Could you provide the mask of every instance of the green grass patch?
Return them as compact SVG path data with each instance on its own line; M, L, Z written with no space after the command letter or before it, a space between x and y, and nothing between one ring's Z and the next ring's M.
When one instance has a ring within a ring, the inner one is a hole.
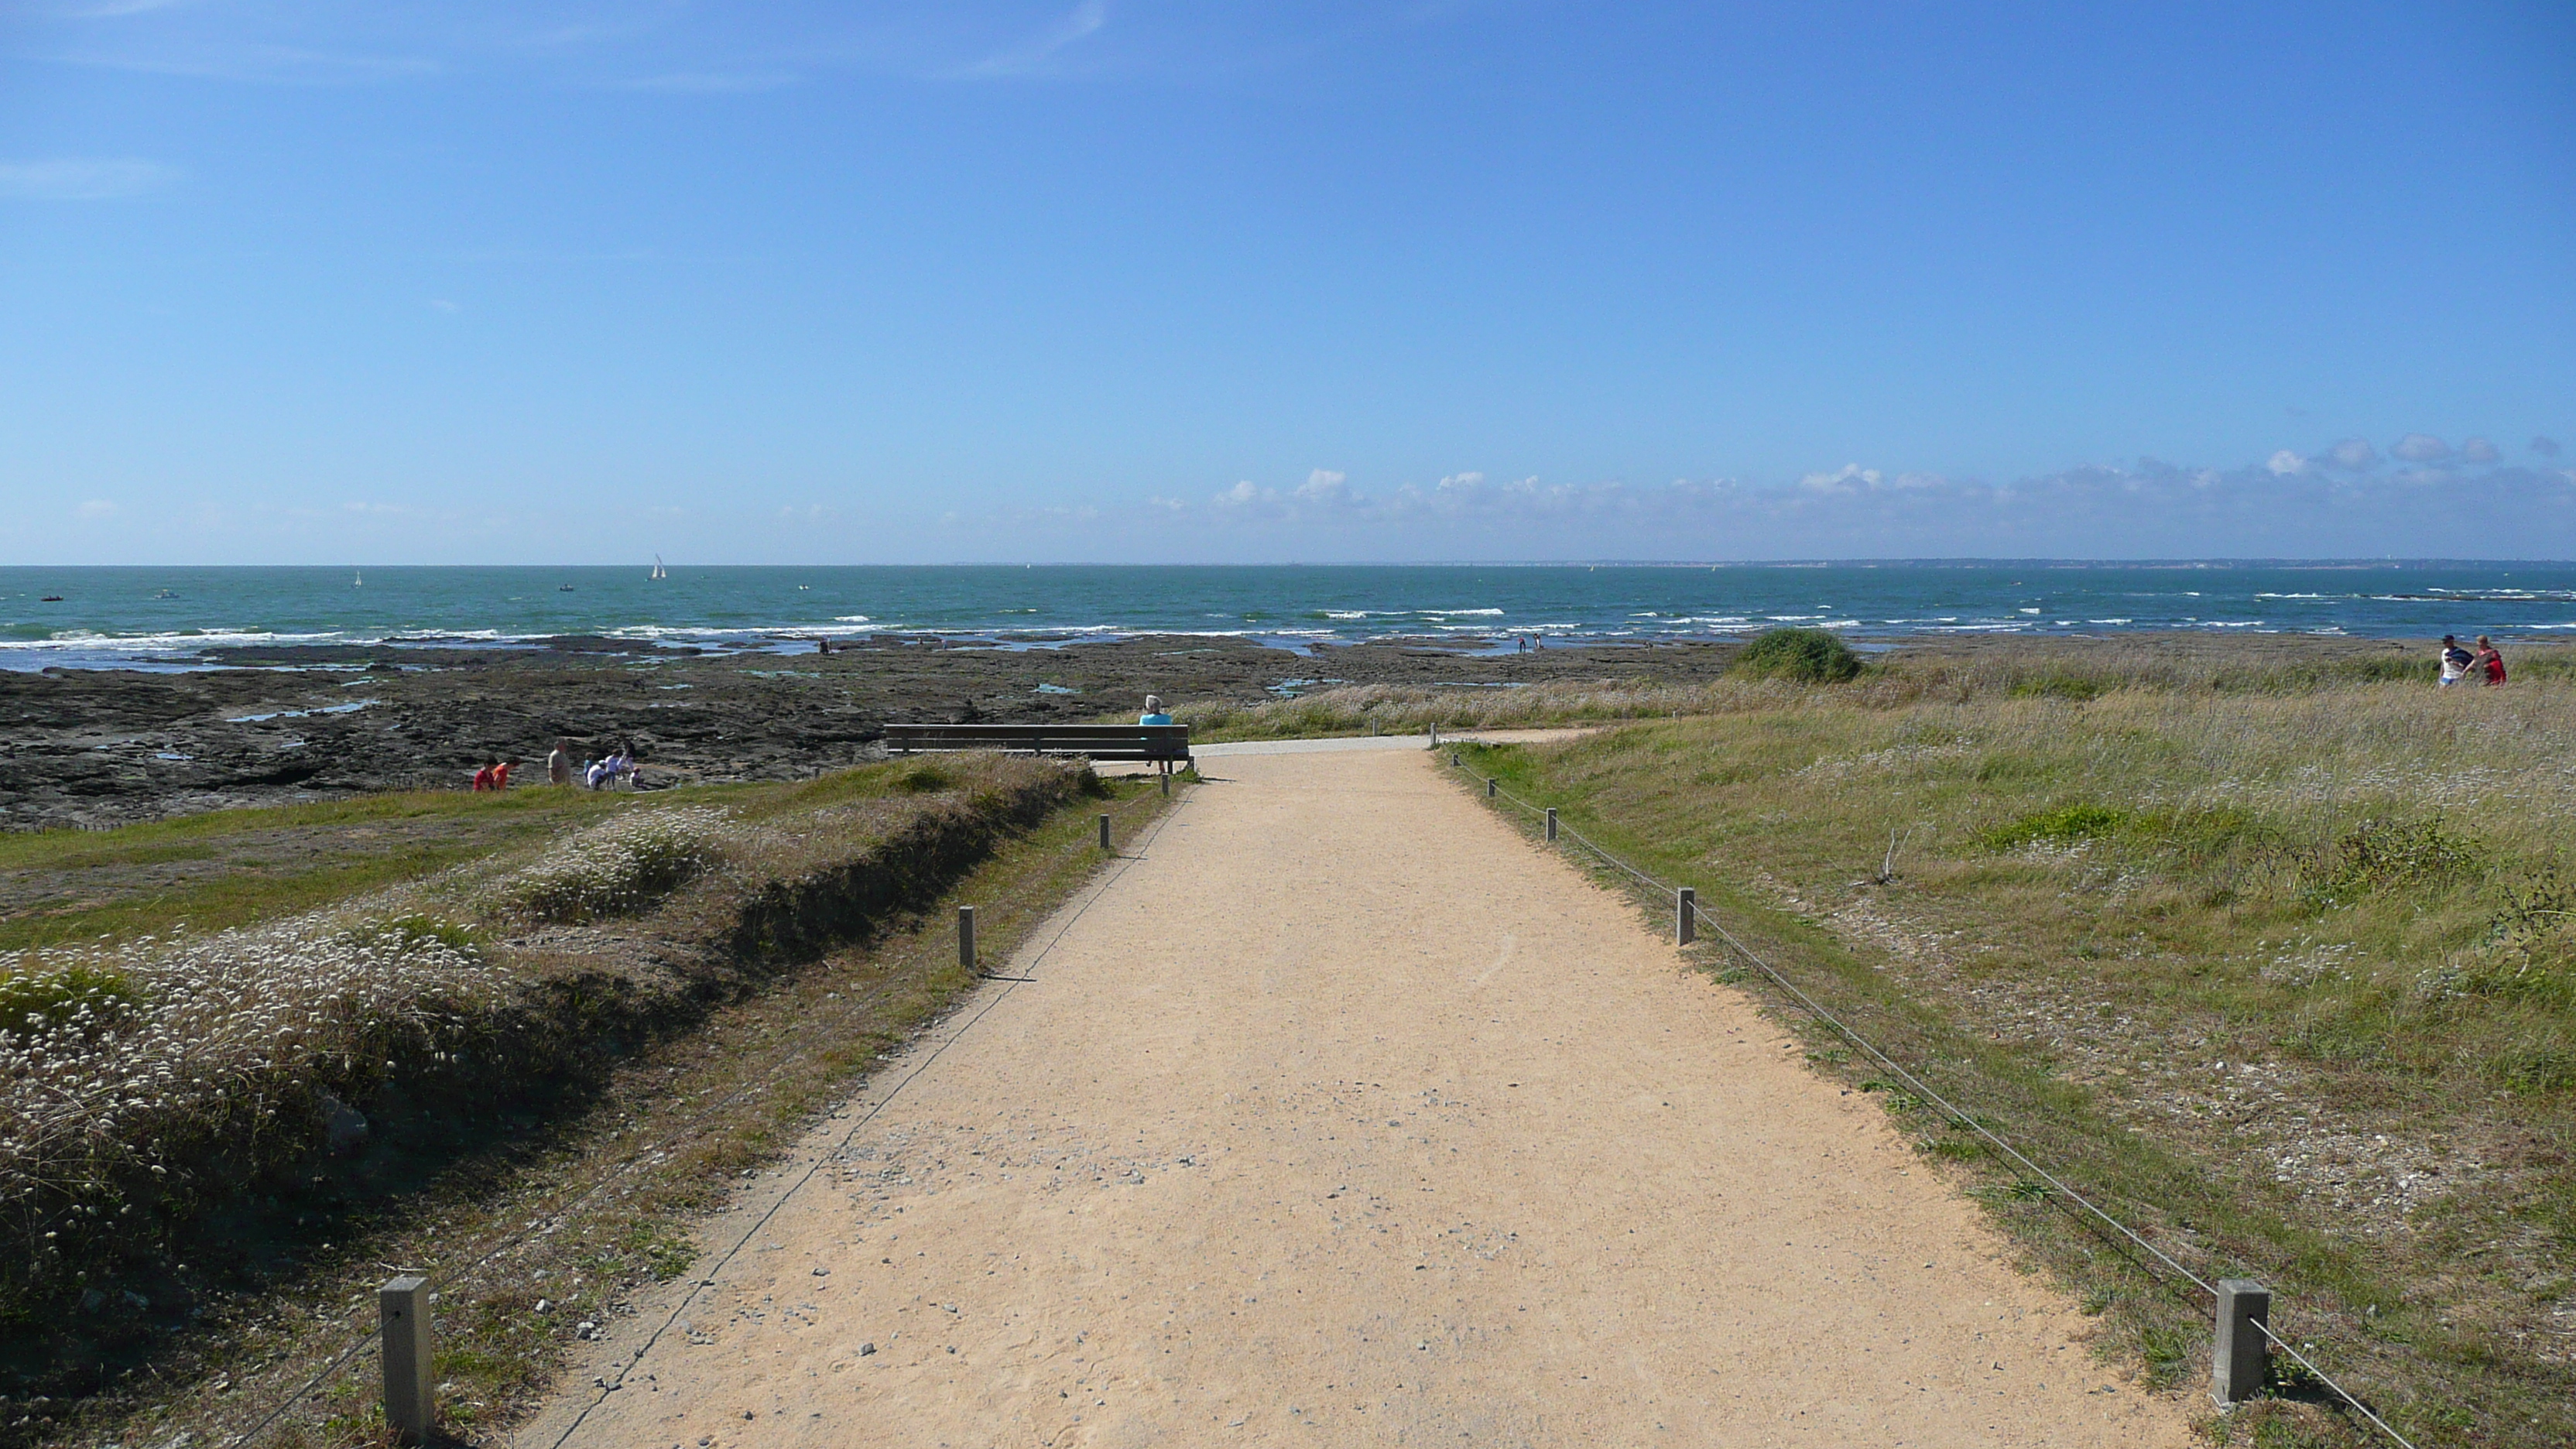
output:
M2008 851L2035 843L2065 843L2111 836L2129 823L2132 818L2128 812L2098 804L2072 803L2029 814L1981 833L1979 843L1990 851Z
M2123 682L2071 710L2063 693L1984 686L1911 702L1817 694L1517 750L1466 749L1470 765L1662 880L1696 887L1702 906L1818 1000L1968 1110L2202 1274L2262 1277L2281 1295L2277 1317L2420 1444L2547 1445L2576 1393L2576 1368L2544 1353L2576 1250L2576 892L2562 866L2563 821L2576 811L2576 690L2523 672L2511 690L2438 693L2395 656L2297 672L2285 664L2238 689ZM2205 1371L2206 1320L1988 1158L1785 1000L1769 1003L1807 1039L1809 1067L1880 1099L1925 1157L1960 1175L2031 1258L2106 1319L2105 1349L2151 1375L2181 1383ZM2264 1432L2357 1449L2367 1434L2324 1408L2283 1400ZM1763 996L1766 978L1711 948L1710 974ZM1873 884L1892 835L1903 842L1892 882Z

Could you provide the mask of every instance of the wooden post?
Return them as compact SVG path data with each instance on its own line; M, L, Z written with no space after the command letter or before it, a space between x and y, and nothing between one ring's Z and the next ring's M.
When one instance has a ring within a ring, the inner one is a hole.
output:
M968 905L958 907L958 945L960 966L970 971L977 969L976 918L975 907Z
M1555 807L1547 807L1545 813L1545 827L1546 839L1550 842L1556 842L1559 834L1558 814Z
M2217 1404L2226 1405L2244 1401L2260 1391L2265 1381L2269 1347L2262 1329L2267 1323L2272 1294L2260 1281L2248 1279L2221 1279L2217 1285L2212 1395Z
M1488 788L1488 798L1494 798L1498 792L1498 780L1490 777L1487 782Z
M1098 845L1103 851L1112 850L1111 825L1111 817L1107 814L1100 814L1098 818Z
M1683 887L1678 890L1675 936L1677 945L1687 947L1695 942L1696 908L1695 888Z
M435 1429L436 1410L429 1280L419 1276L400 1276L386 1281L379 1290L383 1396L386 1422L403 1443L426 1443Z

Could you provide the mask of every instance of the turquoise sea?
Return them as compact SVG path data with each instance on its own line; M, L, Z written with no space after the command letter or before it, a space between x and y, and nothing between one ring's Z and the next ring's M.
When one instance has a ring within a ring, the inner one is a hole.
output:
M820 635L920 634L1020 648L1145 632L1235 635L1293 645L1409 634L1567 644L1731 637L1782 624L1816 624L1866 639L1922 634L2119 632L2143 630L2271 631L2421 638L2454 631L2530 639L2576 632L2576 565L2555 563L2201 564L2018 563L1707 566L685 567L654 579L649 562L621 568L0 568L0 667L203 667L242 645L335 644L517 647L537 638L580 634L725 648L804 649Z

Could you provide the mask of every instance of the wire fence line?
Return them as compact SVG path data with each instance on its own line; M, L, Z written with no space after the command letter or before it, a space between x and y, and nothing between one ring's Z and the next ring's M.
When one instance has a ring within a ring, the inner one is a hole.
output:
M630 1157L616 1165L565 1207L538 1215L521 1228L505 1235L501 1240L464 1267L452 1273L440 1275L441 1295L474 1281L477 1274L506 1253L524 1246L544 1231L571 1222L598 1197L640 1167L647 1166L668 1155L662 1150L704 1137L710 1129L706 1122L768 1085L766 1079L746 1081L710 1105L692 1114L699 1120L682 1126L682 1130L671 1143L647 1144ZM322 1367L292 1393L281 1397L247 1428L214 1441L226 1449L246 1449L293 1409L309 1400L381 1337L381 1324L367 1327L326 1361ZM1126 871L1176 811L1168 808L1160 813L1145 841L1137 847L1138 854L1122 858L1116 871L1088 886L1081 907L1073 914L1075 920L1108 884ZM866 1114L871 1118L900 1092L901 1083ZM1070 918L1041 951L1040 957L1050 950L1072 923ZM843 1020L854 1019L866 1006L860 1001L845 1010ZM995 1003L989 1002L967 1022L968 1027ZM1096 848L1087 837L1076 849L1084 852ZM738 1243L724 1255L727 1261L742 1246ZM867 1119L852 1127L852 1135ZM944 1051L949 1042L943 1042L937 1051ZM653 1336L658 1340L661 1330Z
M716 1275L830 1162L840 1159L860 1132L1002 1001L1034 977L988 977L1002 985L857 1119L830 1150L821 1153L694 1282L647 1339L616 1372L552 1441L547 1449L562 1449L606 1398L623 1387L626 1376L639 1365L697 1299L701 1290L714 1284ZM1179 811L1178 805L1161 813L1134 853L1120 858L1117 868L1092 884L1077 905L1027 963L1033 972L1090 909L1144 854Z
M1940 1111L1955 1126L1975 1133L1987 1147L2057 1193L2061 1209L2069 1202L2082 1211L2069 1213L2090 1227L2106 1226L2217 1303L2219 1291L2202 1277L2042 1166L1947 1098L1820 1003L1701 908L1693 898L1691 916L1810 1013ZM2254 1319L2251 1324L2268 1342L2399 1446L2415 1449L2413 1443L2265 1322ZM1582 845L1598 859L1679 908L1681 891L1643 872L1566 824L1560 816L1554 824L1558 835ZM1534 815L1547 816L1551 809L1504 790L1497 778L1468 774L1487 785L1489 794ZM1468 770L1461 757L1453 752L1449 761L1454 768Z

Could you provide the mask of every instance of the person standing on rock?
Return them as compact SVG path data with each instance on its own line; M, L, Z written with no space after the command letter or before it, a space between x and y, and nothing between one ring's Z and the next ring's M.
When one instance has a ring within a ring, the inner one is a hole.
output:
M560 738L547 758L548 777L551 784L558 786L569 786L573 783L577 766L568 741Z

